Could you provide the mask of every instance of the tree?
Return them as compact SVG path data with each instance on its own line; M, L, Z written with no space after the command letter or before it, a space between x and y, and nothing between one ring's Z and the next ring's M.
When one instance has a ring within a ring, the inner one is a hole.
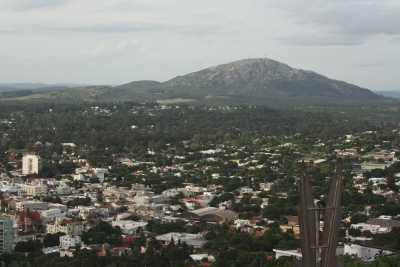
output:
M57 232L59 233L53 234L46 234L43 239L43 247L51 247L58 246L60 245L59 238L61 236L65 235L65 233Z
M24 242L25 241L21 241L17 243L14 249L15 252L38 252L43 248L43 244L39 241L41 240L31 240Z
M350 236L357 237L361 236L361 230L359 229L353 228L349 228L348 231L348 233Z

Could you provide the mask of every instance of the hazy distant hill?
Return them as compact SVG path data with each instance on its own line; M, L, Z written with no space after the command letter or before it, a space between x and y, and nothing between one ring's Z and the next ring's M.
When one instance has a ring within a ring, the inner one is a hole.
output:
M330 79L315 72L292 68L285 64L269 59L246 59L205 69L174 78L162 84L156 81L136 81L115 87L107 86L89 86L70 88L47 92L32 92L32 94L11 98L9 93L7 100L36 101L90 101L139 101L143 100L158 101L165 103L181 102L190 101L194 104L226 105L230 104L239 105L249 105L256 104L276 106L294 106L335 104L339 105L352 104L362 101L373 101L385 99L384 97L376 94L369 90L341 81Z
M400 98L400 90L394 90L392 91L374 91L375 94L381 95L387 97Z
M0 91L21 90L37 90L35 89L42 90L54 90L68 88L74 87L89 86L86 84L78 84L62 83L54 84L34 83L0 83Z

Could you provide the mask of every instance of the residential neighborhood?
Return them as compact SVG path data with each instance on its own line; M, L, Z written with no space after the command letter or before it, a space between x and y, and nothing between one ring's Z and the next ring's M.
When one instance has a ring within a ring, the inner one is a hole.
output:
M180 255L189 266L205 266L209 263L217 266L231 253L229 247L237 249L235 257L245 265L254 261L251 257L256 249L263 252L259 262L277 262L287 256L301 257L299 221L297 211L300 202L299 185L300 165L303 161L310 176L315 198L322 201L326 199L330 181L340 161L343 165L342 219L337 254L354 254L365 262L374 261L379 253L394 254L400 249L400 243L387 236L400 228L400 206L398 198L400 172L399 151L393 141L399 134L397 129L384 134L373 131L336 135L336 139L318 137L313 140L298 133L282 136L270 136L250 135L243 141L240 136L216 142L207 141L198 136L175 143L156 144L149 141L146 150L135 154L115 150L108 154L112 164L95 163L87 155L87 147L77 145L69 140L56 145L62 149L60 154L53 153L44 159L40 156L47 145L37 141L30 151L6 152L6 160L2 161L0 180L2 221L4 236L3 253L31 252L75 258L83 251L93 251L97 257L122 257L141 254L144 259L150 255L161 255L178 247L187 253ZM96 107L93 116L113 116ZM52 166L58 166L54 176L50 177L44 173ZM163 107L158 111L150 109L153 114L172 107ZM130 131L138 131L136 126ZM321 230L324 222L320 221Z

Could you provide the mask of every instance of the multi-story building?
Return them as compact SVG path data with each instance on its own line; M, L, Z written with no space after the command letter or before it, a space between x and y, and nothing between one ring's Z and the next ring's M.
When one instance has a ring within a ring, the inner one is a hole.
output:
M18 201L20 202L16 202L15 207L16 210L20 212L25 211L29 208L32 211L38 211L47 210L48 208L48 204L47 202L31 201Z
M13 240L14 236L13 235L13 221L10 217L2 215L0 215L0 254L5 253L5 252L10 253L12 252Z
M54 208L52 209L44 210L39 212L41 217L42 221L46 223L51 221L56 218L65 218L66 214L61 211L62 210L58 208Z
M40 156L34 155L27 155L22 158L22 174L25 175L34 174L34 173L38 174L42 168L42 160Z
M24 189L27 193L28 194L34 196L43 194L47 193L47 186L44 182L43 179L39 179L41 180L36 180L30 181L25 184L24 185Z
M56 190L58 195L70 195L71 193L72 192L70 187L66 186L58 186Z
M79 221L71 219L55 218L53 222L48 223L46 226L46 232L52 234L59 232L65 233L67 235L72 235L74 236L81 235L83 231L83 225L81 221Z
M156 195L152 192L148 191L144 191L146 192L137 193L133 200L136 204L146 205L150 205L163 204L167 203L169 199L167 196L163 195Z
M140 217L149 219L160 218L164 216L164 205L162 204L151 204L153 205L145 204L130 204L132 205L128 205L129 211L134 212Z
M82 245L82 242L80 236L79 236L63 235L65 236L60 236L59 239L60 243L59 247L62 248L67 249L71 247L74 247L78 245Z

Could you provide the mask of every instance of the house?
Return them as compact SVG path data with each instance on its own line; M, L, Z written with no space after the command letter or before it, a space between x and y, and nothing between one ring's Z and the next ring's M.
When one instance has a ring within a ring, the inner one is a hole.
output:
M98 209L97 210L97 214L101 215L99 216L107 217L111 214L110 213L113 209L111 206L107 205L100 205Z
M155 239L163 245L167 245L172 242L177 243L179 239L181 243L186 242L190 247L191 245L197 248L201 248L207 241L199 234L179 233L175 232L171 232L163 235L156 236Z
M190 254L190 259L191 257L193 261L200 261L204 258L207 258L208 262L213 262L215 261L215 257L211 255L205 254Z
M140 228L144 230L146 228L147 224L146 222L141 222L126 220L118 220L116 221L112 221L111 224L113 227L118 226L119 226L123 234L131 234L135 233L138 228Z
M73 257L74 255L75 249L61 249L59 250L60 254L60 258L65 257L63 256Z
M82 219L86 219L92 216L97 213L97 210L99 210L95 207L84 207L80 209L79 210L79 215Z
M143 204L145 205L135 204L130 204L132 205L128 205L129 211L133 212L139 216L139 217L152 219L156 218L160 218L164 216L164 205L162 204L155 204L149 205Z

